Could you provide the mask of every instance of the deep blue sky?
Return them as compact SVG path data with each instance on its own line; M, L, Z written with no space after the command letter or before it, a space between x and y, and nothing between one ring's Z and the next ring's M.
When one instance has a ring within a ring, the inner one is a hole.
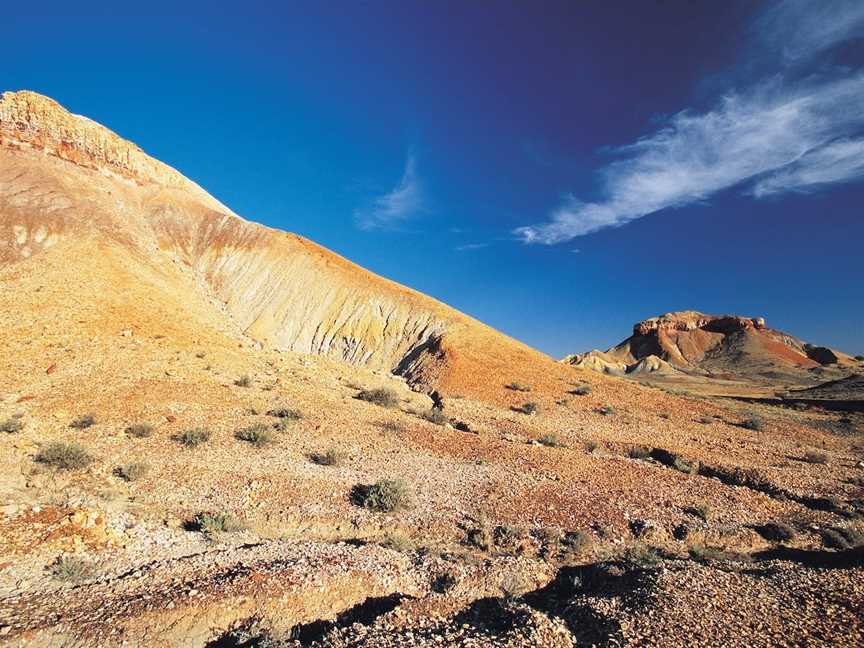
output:
M393 2L261 3L147 3L143 8L121 9L114 3L11 4L3 9L5 63L0 70L0 89L39 91L111 128L193 179L243 217L305 235L372 270L429 294L555 356L610 345L626 337L635 321L667 311L685 309L765 316L769 324L813 342L864 354L864 158L858 153L864 128L864 106L835 87L860 76L864 49L856 3L837 0L829 19L794 2L777 7L755 2L624 1L607 3ZM795 106L794 120L771 131L788 109Z

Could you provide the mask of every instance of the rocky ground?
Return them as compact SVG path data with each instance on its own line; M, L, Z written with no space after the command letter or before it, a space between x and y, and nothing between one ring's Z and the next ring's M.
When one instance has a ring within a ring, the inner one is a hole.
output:
M428 422L432 401L397 378L314 357L141 335L118 325L117 334L56 351L50 333L18 362L32 367L3 398L2 421L21 421L21 428L1 434L4 496L0 516L0 635L8 646L189 645L467 646L682 645L696 641L730 645L860 644L862 625L860 526L863 474L860 415L788 410L686 398L562 366L560 376L520 372L521 392L502 376L494 399L444 397L444 419ZM354 488L384 478L403 479L411 502L402 510L381 514L352 501ZM80 443L94 460L82 469L65 470L36 461L41 450L54 441ZM207 532L193 523L200 512L225 512L242 528ZM256 424L280 426L271 444L257 447L234 434ZM357 399L361 390L384 386L398 396L391 408ZM196 426L210 429L210 439L195 448L182 446L177 435ZM146 474L127 482L117 470L136 462L147 464ZM151 435L137 439L127 429L144 421L154 426ZM301 413L295 421L270 415L282 407ZM332 450L338 455L337 465L323 465L315 458ZM536 413L522 413L525 402L537 402ZM93 415L93 425L79 426L84 413ZM781 523L791 536L766 528Z

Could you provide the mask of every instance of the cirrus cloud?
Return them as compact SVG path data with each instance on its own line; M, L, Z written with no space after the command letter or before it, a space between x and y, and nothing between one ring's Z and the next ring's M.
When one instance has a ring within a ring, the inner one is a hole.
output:
M601 200L583 201L573 195L566 196L545 222L515 229L515 234L526 243L556 244L609 227L619 226L663 210L703 202L719 191L740 186L756 198L791 191L812 191L826 185L852 181L864 176L864 74L842 70L791 82L779 75L743 92L732 92L719 99L712 110L700 113L685 109L667 120L659 130L633 143L611 151L617 159L599 171ZM863 27L859 5L838 0L835 4L846 12L834 16L835 24L798 29L787 24L784 29L803 34L797 52L815 52L849 38ZM775 7L800 20L808 20L808 11L820 13L812 19L824 17L818 3L786 2Z
M401 179L393 189L387 193L374 199L369 206L356 209L354 213L355 224L361 229L367 230L392 228L410 219L425 210L425 202L421 183L416 168L416 157L410 153L407 158Z

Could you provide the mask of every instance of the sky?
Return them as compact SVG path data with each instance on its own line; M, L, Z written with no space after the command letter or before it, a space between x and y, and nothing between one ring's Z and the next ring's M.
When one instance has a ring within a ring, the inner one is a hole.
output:
M604 3L483 1L257 2L103 3L14 3L3 9L5 63L0 69L0 90L36 90L105 125L182 172L246 219L304 235L371 270L435 297L555 357L610 346L626 337L636 321L677 309L766 317L768 324L811 342L864 354L864 4L858 0L693 2L689 0L621 0Z

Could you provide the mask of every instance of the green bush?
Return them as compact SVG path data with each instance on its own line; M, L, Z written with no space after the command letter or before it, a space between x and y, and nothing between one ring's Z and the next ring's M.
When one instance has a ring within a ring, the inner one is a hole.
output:
M96 420L94 414L86 414L75 419L69 426L76 429L86 429L90 427L95 424Z
M78 583L94 578L96 570L91 562L74 556L64 556L57 559L50 567L50 573L54 579L64 582Z
M392 408L397 406L399 402L398 394L393 389L385 388L377 388L369 390L361 390L356 397L360 400L378 405L383 407Z
M235 431L235 438L250 443L256 447L260 448L271 444L275 441L275 437L272 428L263 424L258 424Z
M376 512L394 512L408 507L411 502L410 492L404 481L384 479L370 485L357 485L352 490L352 501L357 505Z
M191 448L196 447L208 441L211 435L210 431L205 428L192 428L184 431L175 436L175 440L185 446Z
M147 423L140 423L131 425L125 429L125 433L129 436L136 438L145 438L151 436L153 432L153 426Z
M221 511L215 512L201 512L197 514L189 526L193 529L205 533L211 534L224 532L228 533L240 531L244 529L244 525L230 513Z
M149 465L141 462L133 462L119 467L115 470L115 474L127 482L132 482L144 477L149 471Z
M88 451L82 446L76 443L68 443L56 442L51 444L39 451L35 458L37 462L52 466L58 469L66 471L82 470L88 467L94 460Z

